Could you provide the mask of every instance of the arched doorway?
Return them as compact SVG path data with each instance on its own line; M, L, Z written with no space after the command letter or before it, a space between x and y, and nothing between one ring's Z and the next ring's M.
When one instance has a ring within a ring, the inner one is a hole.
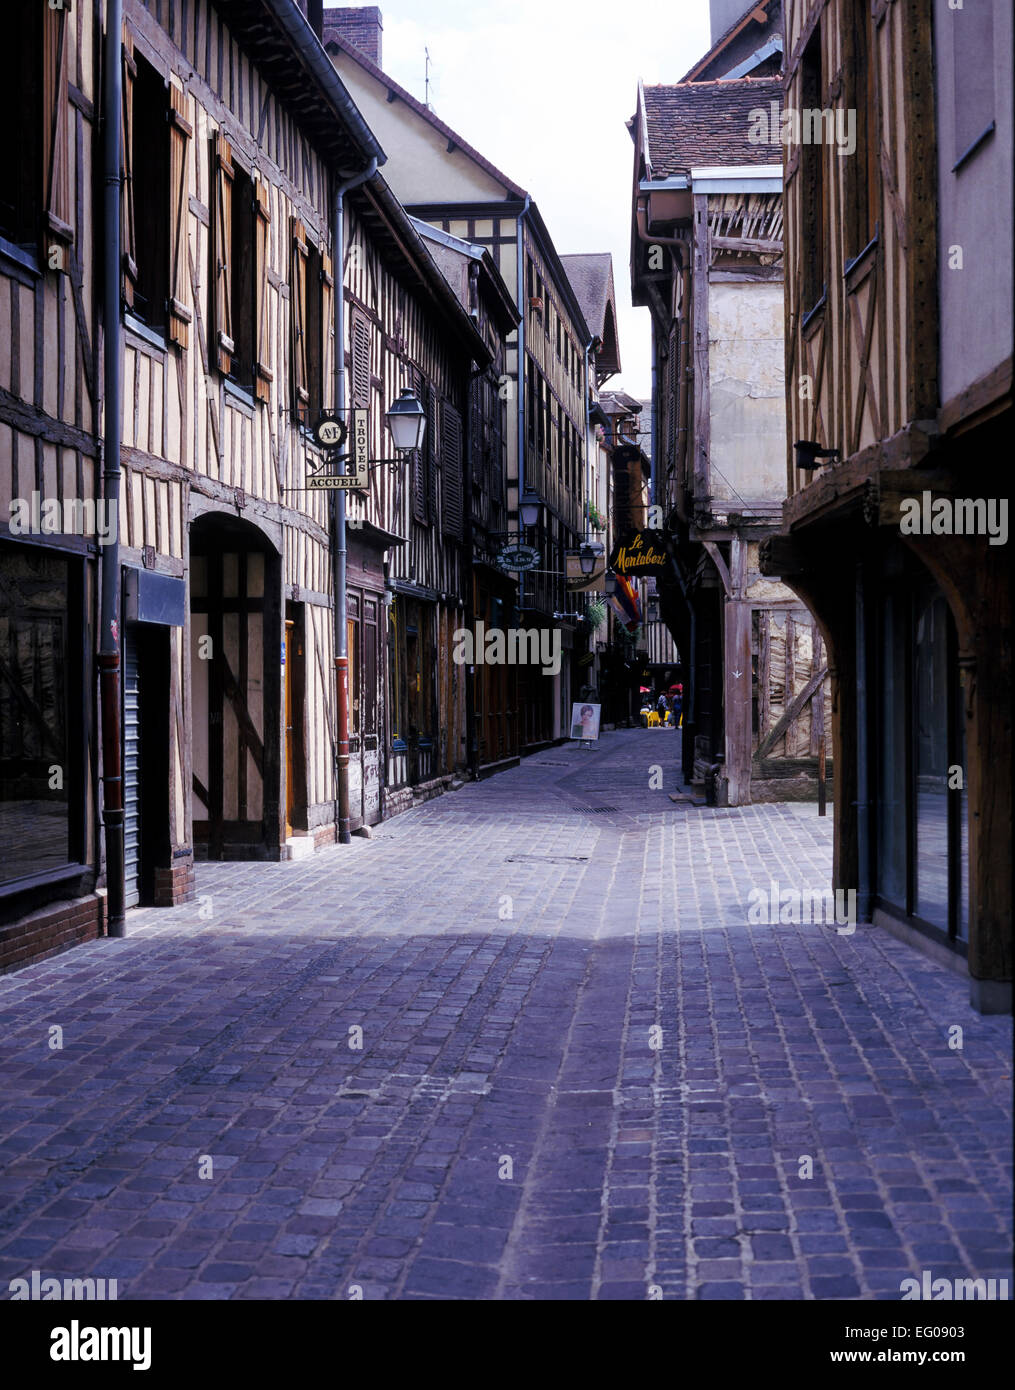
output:
M281 722L283 626L281 604L280 556L267 537L254 526L226 513L208 513L193 522L190 537L191 674L193 719L192 806L195 857L216 860L278 860L285 839L281 818Z

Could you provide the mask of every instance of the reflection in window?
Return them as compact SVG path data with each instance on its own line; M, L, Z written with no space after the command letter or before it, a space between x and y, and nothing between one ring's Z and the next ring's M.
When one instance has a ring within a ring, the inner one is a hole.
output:
M69 566L65 559L27 547L0 548L0 882L8 882L66 864L70 857L68 736L67 637Z

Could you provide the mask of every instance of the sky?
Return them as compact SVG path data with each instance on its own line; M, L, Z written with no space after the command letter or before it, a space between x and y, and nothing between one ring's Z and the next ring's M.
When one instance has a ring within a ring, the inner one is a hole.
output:
M537 203L559 253L612 251L617 293L622 373L607 385L646 400L652 391L649 312L631 306L629 262L634 147L625 123L635 112L639 77L647 83L676 82L709 47L707 0L525 0L376 0L383 13L383 69L421 101L425 94L425 49L432 57L430 103L438 115L506 174L531 193Z

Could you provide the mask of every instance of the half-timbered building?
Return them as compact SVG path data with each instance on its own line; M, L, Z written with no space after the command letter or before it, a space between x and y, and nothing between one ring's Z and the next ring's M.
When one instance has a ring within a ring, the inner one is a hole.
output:
M124 0L121 51L120 260L109 270L92 196L102 6L48 10L19 37L50 111L31 180L2 211L0 282L15 332L0 398L0 475L11 512L0 540L5 592L1 727L5 896L10 963L96 930L101 907L92 889L103 871L124 904L170 905L192 896L195 858L275 859L295 856L377 820L448 784L466 765L465 695L446 654L465 603L464 437L473 374L489 370L495 355L379 173L384 155L294 0ZM113 632L120 677L116 714L99 738L92 700L102 505L97 417L109 386L94 357L104 281L114 282L121 313L101 327L119 341L122 376ZM314 426L335 408L367 411L370 461L366 485L348 492L345 529L320 481L332 466L314 439ZM384 412L409 388L428 411L424 447L407 459L393 455ZM118 808L107 800L105 864L97 828L96 779L122 762L123 855L109 832ZM349 692L348 764L344 766L339 710L338 558L341 554ZM59 506L59 519L32 528L32 493ZM342 325L345 378L335 368L336 325Z
M549 677L539 665L520 667L519 748L531 751L559 737L566 729L572 686L571 664L578 625L555 615L569 612L564 580L566 553L580 546L584 527L584 487L588 412L587 355L593 339L556 248L532 196L489 162L482 154L382 70L380 12L370 6L351 12L335 6L324 11L324 42L340 76L388 153L387 177L410 213L469 243L487 247L510 290L522 318L507 347L504 388L508 398L508 478L504 542L519 538L540 550L541 564L518 576L518 623L527 628L559 631L562 650L561 672ZM538 511L537 525L524 528L519 507L523 497Z
M95 508L101 497L99 436L102 398L93 237L98 155L95 32L91 5L19 3L6 7L0 100L6 134L0 152L0 971L98 934L102 929L102 899L94 892L98 870L97 781L97 712L92 678L100 546L114 535L116 521Z
M825 659L819 630L798 595L759 570L759 543L777 527L786 490L783 361L782 178L780 146L755 140L754 112L777 119L782 93L778 77L748 75L770 67L773 53L767 7L742 7L741 23L717 34L713 50L694 68L690 79L671 86L641 87L631 133L636 147L632 243L633 295L652 312L658 449L652 501L661 509L672 547L672 570L658 579L659 610L684 658L683 776L690 783L715 782L718 804L814 796L823 759Z
M789 132L785 174L788 490L781 534L768 543L762 566L785 577L817 615L830 657L835 758L835 884L857 890L859 912L969 974L972 1003L985 1012L1010 1010L1012 905L1011 564L1007 533L1008 463L1012 417L1012 186L1012 12L1001 0L955 6L944 0L785 0L786 107L801 117Z

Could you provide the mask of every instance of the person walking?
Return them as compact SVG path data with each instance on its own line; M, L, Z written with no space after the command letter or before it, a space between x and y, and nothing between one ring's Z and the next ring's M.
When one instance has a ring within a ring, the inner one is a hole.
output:
M665 726L669 724L670 706L668 698L664 690L659 695L656 706L659 716L661 724Z

